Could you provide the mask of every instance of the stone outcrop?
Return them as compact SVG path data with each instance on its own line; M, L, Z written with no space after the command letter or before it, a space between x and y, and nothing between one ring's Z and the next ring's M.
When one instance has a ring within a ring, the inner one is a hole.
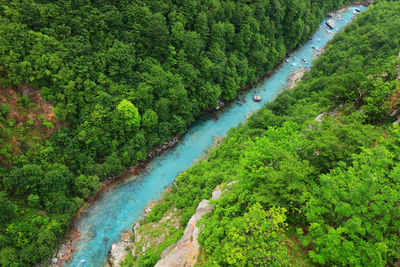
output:
M173 147L178 144L180 138L179 136L175 136L170 140L164 143L164 144L150 152L147 156L148 159L152 159L160 154L164 151L168 149Z
M319 114L314 120L320 123L322 122L322 118L326 115L326 112L322 112L324 113Z
M121 241L112 245L111 250L108 256L108 262L111 267L119 267L121 262L130 254L135 258L136 258L145 253L149 248L154 247L162 243L169 234L170 229L173 228L178 229L180 226L179 222L181 218L177 209L175 208L171 209L159 222L146 222L146 218L156 203L157 202L151 201L144 210L144 216L139 219L132 227L131 232L125 231L122 236ZM155 231L162 234L154 235Z
M262 97L260 96L254 96L253 99L255 102L260 102L262 99Z
M132 248L133 244L133 243L130 239L131 235L132 234L127 231L125 231L122 235L121 241L118 242L112 245L108 260L110 265L113 266L120 266L120 262L122 262L130 252Z
M111 267L119 267L121 262L125 259L128 254L132 252L132 255L135 256L135 247L134 243L131 239L132 234L128 231L124 231L120 241L114 244L112 244L111 249L108 256L108 262ZM141 236L137 232L137 228L139 227L141 219L132 228L133 235L135 236L135 243L137 239L141 239ZM145 207L144 212L144 216L147 217L153 207L154 207L155 203L153 200L149 205Z
M163 251L161 255L161 259L157 262L156 267L191 267L196 263L199 252L199 244L197 240L199 233L199 228L195 225L201 218L203 214L211 211L213 207L209 204L209 200L203 199L198 206L195 213L191 218L188 223L181 239L175 244L168 247ZM224 190L222 184L213 191L212 196L213 200L220 198ZM227 185L227 189L232 188L230 187L238 181L234 181Z
M326 26L327 26L331 29L335 28L336 25L334 20L330 19L325 22Z
M190 219L182 237L178 242L174 248L170 247L167 248L167 251L162 253L165 257L158 261L155 266L159 267L163 266L168 267L189 266L193 266L195 264L199 251L199 245L197 239L199 230L196 226L197 221L201 218L203 214L212 210L208 200L202 200L196 210L196 213Z
M307 71L308 70L304 67L302 68L301 68L289 77L287 84L287 88L289 89L293 89L301 80L304 75Z
M214 109L218 110L222 108L223 106L224 108L225 103L223 101L219 100L218 103L217 107Z

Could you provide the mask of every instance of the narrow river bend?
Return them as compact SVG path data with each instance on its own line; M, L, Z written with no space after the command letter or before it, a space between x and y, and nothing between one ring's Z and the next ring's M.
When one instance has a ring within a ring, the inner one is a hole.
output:
M353 19L356 7L363 11L367 7L360 6L352 6L347 10L334 16L333 19L336 23L336 27L328 32L324 20L319 29L308 42L289 56L284 64L259 86L248 91L239 97L247 101L235 101L226 107L218 120L201 121L192 125L186 134L175 148L171 149L164 154L152 160L147 170L136 177L132 177L124 182L104 192L96 202L88 207L81 216L76 225L78 230L81 234L81 239L76 242L73 258L66 266L101 266L105 264L111 244L119 241L121 233L125 230L129 230L135 221L143 214L143 210L150 201L160 197L164 188L172 183L178 174L191 166L195 160L201 157L212 143L214 137L224 136L230 128L235 127L244 122L251 113L262 107L264 103L272 101L285 86L289 76L304 67L310 68L312 60L317 56L318 52L313 47L320 49L325 46L328 41L333 38L334 34ZM254 95L262 96L262 101L258 103L251 101Z

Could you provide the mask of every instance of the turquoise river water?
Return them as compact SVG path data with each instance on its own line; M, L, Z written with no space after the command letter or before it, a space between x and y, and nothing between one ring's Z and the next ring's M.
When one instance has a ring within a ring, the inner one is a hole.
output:
M337 26L329 32L323 21L319 29L310 39L297 50L290 54L284 63L270 76L258 86L238 97L245 100L235 101L225 107L218 120L212 119L197 122L191 126L187 133L180 141L176 147L153 159L146 170L136 177L132 177L104 192L97 201L86 209L78 221L76 226L81 235L75 246L75 252L71 261L65 266L101 266L105 264L111 244L119 241L121 233L125 230L129 230L135 221L143 215L144 209L149 202L160 197L164 188L172 183L178 174L191 166L195 161L202 156L212 143L214 137L223 137L231 127L235 127L246 120L251 113L262 107L265 102L272 101L281 90L283 90L290 75L303 67L310 68L312 60L317 56L318 52L312 46L318 49L324 47L337 31L350 22L354 17L356 7L362 11L366 9L362 6L352 6L347 10L333 17ZM258 103L251 101L254 95L262 96L262 101Z

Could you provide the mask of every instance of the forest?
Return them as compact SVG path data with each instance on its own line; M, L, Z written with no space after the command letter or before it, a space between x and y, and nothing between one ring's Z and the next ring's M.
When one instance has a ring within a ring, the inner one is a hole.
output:
M351 1L297 0L256 0L252 1L210 0L183 1L139 0L100 1L80 0L0 0L0 221L0 266L31 266L50 257L58 241L65 236L72 218L88 198L99 190L102 182L140 161L145 160L149 152L177 135L184 133L189 125L206 112L236 97L238 90L273 69L289 52L302 43L315 31L326 13L343 7Z
M337 34L300 84L292 90L286 90L256 113L244 124L230 131L219 147L212 148L207 158L178 176L176 182L152 210L143 225L158 221L166 214L175 208L179 209L181 228L171 231L170 238L135 258L128 255L122 266L153 266L160 258L160 253L178 239L175 235L184 229L202 199L210 199L212 191L220 184L238 181L231 190L226 191L219 200L213 200L214 209L199 221L200 232L199 236L200 250L196 266L397 266L400 259L400 129L398 118L400 107L400 4L396 1L376 1L352 23Z
M294 0L254 0L250 1L206 0L187 1L133 0L106 1L72 0L0 0L0 96L9 89L17 95L14 102L0 100L0 266L31 266L49 258L58 242L67 232L71 219L90 196L98 191L103 181L146 158L149 152L177 135L184 133L189 125L207 111L235 98L238 90L274 68L288 53L306 40L317 28L326 13L343 7L352 1ZM241 181L219 200L213 212L203 219L200 238L201 262L204 266L244 266L301 264L316 265L384 266L399 261L400 197L400 127L393 124L399 107L398 54L400 50L400 2L379 0L335 38L299 86L278 96L276 100L251 117L247 123L229 132L229 137L202 162L178 177L176 185L163 203L153 210L150 219L155 220L172 206L180 210L182 227L187 223L201 199L209 197L213 189L222 182ZM41 114L45 108L25 94L27 90L40 92L40 97L53 107L51 113ZM160 256L155 248L136 260L142 266L151 266ZM325 111L322 121L314 119ZM266 235L251 235L255 231Z

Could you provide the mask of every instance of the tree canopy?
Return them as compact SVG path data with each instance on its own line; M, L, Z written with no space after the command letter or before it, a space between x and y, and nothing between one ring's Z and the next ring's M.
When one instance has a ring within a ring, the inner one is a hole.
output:
M316 29L327 12L343 7L352 1L273 0L241 1L222 0L210 1L85 1L0 0L0 71L1 95L9 89L16 93L19 117L9 99L0 103L0 213L0 235L0 266L31 266L51 256L53 249L68 227L71 218L86 199L100 188L101 181L123 172L125 167L146 159L149 152L175 135L184 133L189 125L203 113L216 107L220 101L230 101L236 97L239 89L272 69L292 50L304 42ZM199 239L205 265L285 265L294 261L290 240L303 251L302 256L317 264L334 265L366 265L383 266L399 260L399 206L398 182L399 128L390 126L395 119L390 115L399 108L398 57L400 35L400 6L398 2L379 0L335 37L304 79L295 89L283 92L277 99L252 116L247 123L231 131L219 148L212 151L205 160L179 176L160 213L173 204L182 213L181 224L185 225L203 198L208 198L216 185L236 179L240 181L216 203L215 209L204 218ZM36 120L29 115L39 110L24 92L26 88L38 91L49 112ZM313 119L321 112L327 112L320 123ZM56 127L49 118L55 117L61 123Z

